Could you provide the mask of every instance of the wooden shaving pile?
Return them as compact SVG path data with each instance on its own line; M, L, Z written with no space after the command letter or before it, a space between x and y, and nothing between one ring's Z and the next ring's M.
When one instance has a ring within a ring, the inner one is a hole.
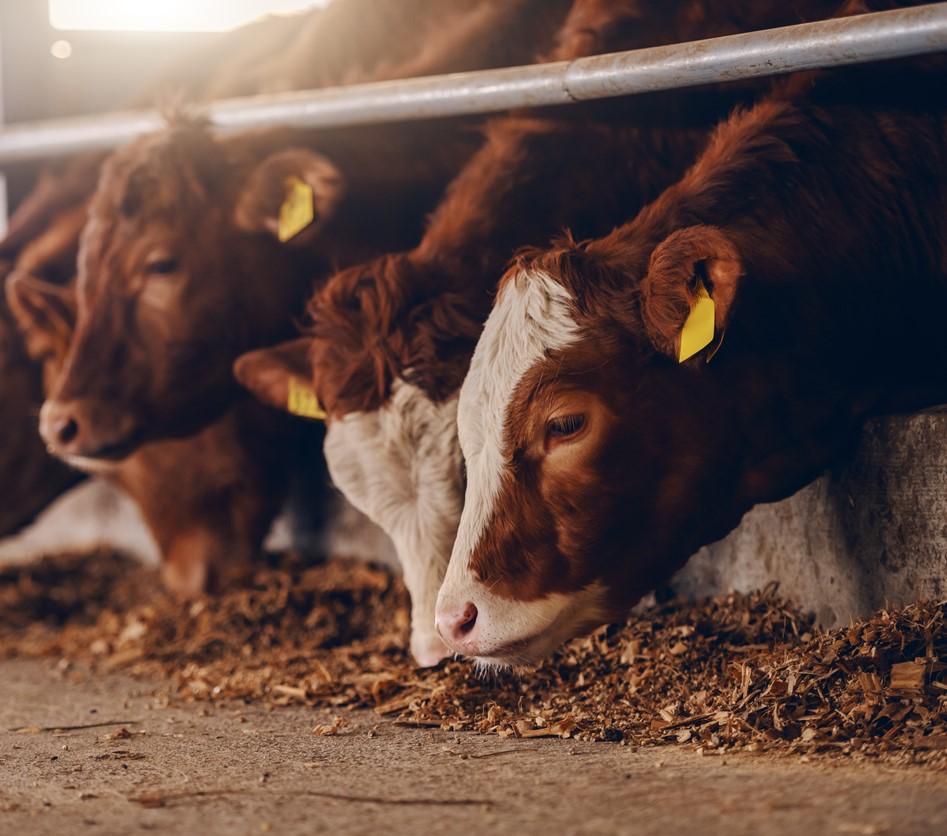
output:
M733 594L697 603L668 602L570 643L535 670L487 673L453 660L431 670L416 670L405 652L408 626L407 598L399 582L383 570L341 560L310 568L283 557L261 567L249 587L184 605L158 591L154 573L110 553L54 558L0 573L0 657L60 657L104 672L121 670L162 680L173 699L258 700L271 705L302 703L316 707L369 708L405 724L522 737L562 737L644 744L685 744L709 756L739 750L875 759L947 768L947 602L913 604L828 633L815 630L810 618L778 598L773 587L751 595Z

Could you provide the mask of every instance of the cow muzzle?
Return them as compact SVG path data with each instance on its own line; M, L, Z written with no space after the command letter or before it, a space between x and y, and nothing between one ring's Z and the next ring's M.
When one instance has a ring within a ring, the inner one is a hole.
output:
M63 459L84 459L114 461L125 458L135 447L135 425L131 417L114 415L111 411L90 401L64 401L50 400L45 402L40 412L39 431L51 454Z
M439 602L435 619L437 632L449 648L456 653L489 665L510 666L532 662L541 657L546 649L549 623L549 619L520 618L522 605L509 601L496 612L482 602L479 606L473 599L455 602ZM506 624L507 619L514 623Z
M475 583L453 590L446 582L438 598L435 617L436 630L450 650L488 666L507 667L537 663L565 641L604 621L603 590L598 583L571 593L553 593L529 602L502 598L493 593L483 584Z

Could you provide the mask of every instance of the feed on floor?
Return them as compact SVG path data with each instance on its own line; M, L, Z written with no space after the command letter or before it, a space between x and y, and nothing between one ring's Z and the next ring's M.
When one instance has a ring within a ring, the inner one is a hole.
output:
M171 700L252 701L274 706L300 703L339 711L339 721L314 727L316 734L346 734L345 711L364 708L406 724L519 738L554 737L620 742L632 745L685 745L711 757L744 750L819 758L873 759L894 765L919 763L939 769L947 767L947 602L920 603L884 611L844 628L821 632L803 612L780 599L774 587L748 595L734 593L700 602L666 601L569 643L525 677L522 671L479 671L465 662L447 661L428 671L415 668L404 646L409 623L409 601L400 581L385 570L343 559L308 567L290 555L270 557L245 587L190 603L178 603L155 583L154 572L109 551L47 557L34 564L0 571L0 657L48 657L68 676L98 676L121 670L141 677Z

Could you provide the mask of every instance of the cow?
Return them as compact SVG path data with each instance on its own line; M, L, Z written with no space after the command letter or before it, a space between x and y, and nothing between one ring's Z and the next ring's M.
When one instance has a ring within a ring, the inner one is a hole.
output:
M437 608L437 624L451 649L491 666L534 662L571 636L626 613L629 606L677 570L696 549L727 534L754 504L785 498L851 451L865 418L944 402L947 341L939 323L947 298L947 109L943 59L860 68L781 84L751 109L738 111L716 130L705 151L683 177L626 224L596 241L562 240L551 247L522 255L505 275L461 389L458 425L467 472L465 505Z
M456 428L457 395L499 277L518 247L541 244L568 223L582 236L603 234L676 179L696 155L713 123L756 88L714 89L648 96L554 112L510 114L491 123L483 146L453 182L416 247L337 274L311 299L307 335L291 343L244 356L235 367L236 377L269 404L284 404L293 378L310 380L329 419L325 452L334 483L355 506L381 526L395 542L412 598L414 655L433 663L448 651L434 628L434 604L452 547L463 501L464 485ZM758 4L735 2L711 7L702 0L648 7L634 1L578 0L548 60L566 60L588 54L721 34L799 21L799 11L789 7L761 10ZM832 13L833 2L798 4L811 18Z
M7 486L0 514L0 535L12 533L27 525L53 499L78 481L79 476L61 463L47 455L36 430L36 414L43 397L39 368L25 349L12 314L4 300L0 297L0 376L3 392L0 402L0 424L5 429L0 449L0 470ZM13 265L0 263L0 281L4 281Z
M0 445L0 478L17 489L8 491L0 517L0 536L7 536L32 521L42 509L81 478L81 474L48 454L36 430L36 414L44 395L40 366L30 359L31 351L23 343L14 318L0 293L0 379L3 389L0 412L5 437ZM44 167L30 193L21 201L8 223L6 235L0 243L2 279L12 268L59 286L70 283L75 274L79 234L83 226L89 198L93 194L105 154L96 152L77 155ZM128 104L134 107L152 106L156 98L165 95L200 100L260 92L278 81L269 72L291 73L278 84L284 88L293 86L292 65L283 59L278 66L260 66L272 56L284 56L290 44L298 40L301 26L311 39L322 11L314 10L302 15L271 17L215 37L212 42L162 72L147 90Z
M161 574L166 587L183 599L230 586L247 575L277 512L286 498L292 471L303 445L311 444L308 428L298 421L246 400L191 437L148 444L120 461L76 460L71 463L81 471L101 477L125 491L136 504L162 555ZM54 383L66 357L75 321L76 298L74 284L58 285L16 269L6 280L6 297L31 358L41 364L45 389Z
M310 557L321 557L327 536L334 543L339 534L337 513L342 510L326 493L324 465L311 457L310 448L321 443L321 429L244 401L192 437L148 444L122 461L73 461L74 474L81 472L99 476L126 492L138 507L158 547L161 558L164 584L180 598L191 598L206 591L219 590L245 578L278 509L289 510L294 546ZM85 223L84 212L78 209L71 215L60 216L47 230L24 247L6 282L6 302L30 358L41 366L43 389L49 391L61 371L74 329L76 303L74 281L62 282L56 278L75 270L76 229ZM293 511L303 495L307 504L305 519ZM325 499L325 513L313 515L313 504ZM34 416L27 416L33 428L31 437L39 441ZM346 543L346 550L360 543ZM32 402L39 404L42 392Z

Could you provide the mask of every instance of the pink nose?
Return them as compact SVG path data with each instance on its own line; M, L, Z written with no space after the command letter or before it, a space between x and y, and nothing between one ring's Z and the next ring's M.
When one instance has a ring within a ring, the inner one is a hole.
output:
M59 452L70 453L72 448L80 441L81 429L77 414L72 404L64 404L57 402L47 402L41 412L40 425L40 434L50 448Z
M468 602L459 607L453 608L438 609L435 620L436 630L443 640L451 647L458 650L462 650L464 645L470 641L477 621L478 611L476 606L472 602Z

